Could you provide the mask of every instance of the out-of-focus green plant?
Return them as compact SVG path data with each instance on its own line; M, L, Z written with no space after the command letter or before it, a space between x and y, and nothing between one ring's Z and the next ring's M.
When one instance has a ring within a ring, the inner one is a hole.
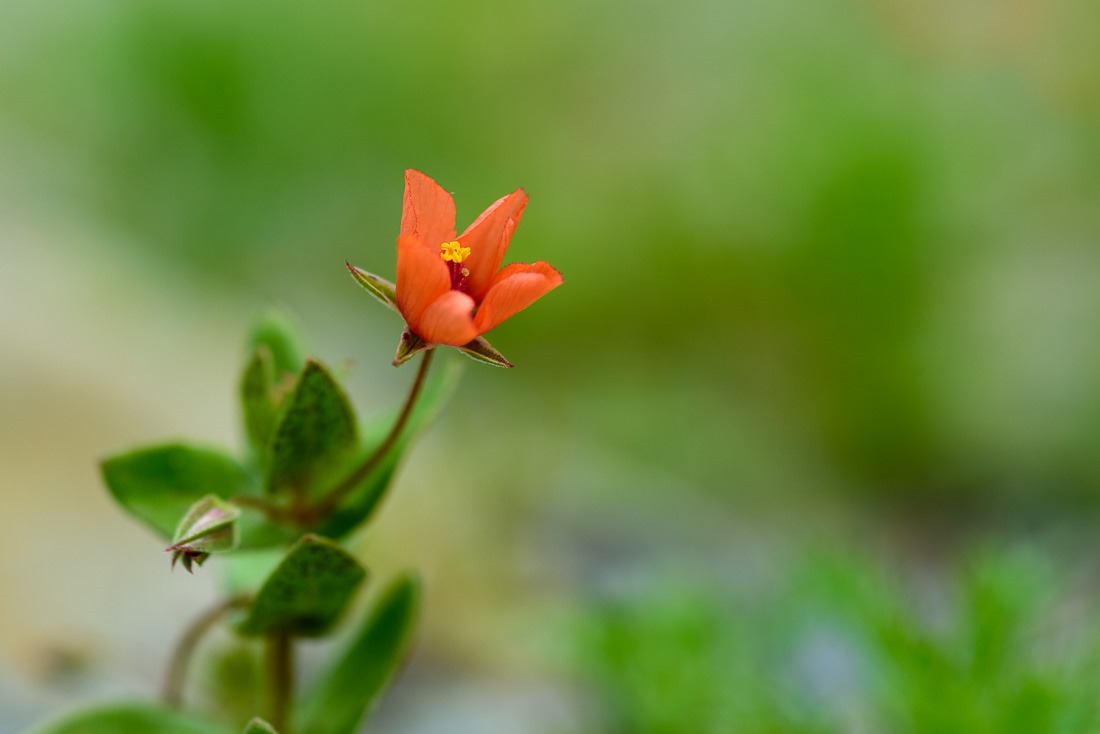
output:
M97 707L34 730L40 734L74 732L215 732L239 730L244 721L213 721L184 713L184 691L193 654L203 635L219 623L227 621L239 637L264 639L270 691L264 719L248 721L246 732L292 731L307 734L349 734L383 689L404 654L417 610L418 581L407 574L395 580L356 624L343 652L330 662L317 683L300 694L292 694L295 640L327 636L336 626L367 578L367 570L337 542L370 519L413 435L431 419L454 385L458 373L452 368L427 381L422 369L407 402L385 434L372 425L362 430L347 397L332 373L320 361L302 359L298 340L284 317L273 312L260 320L251 333L249 357L239 386L248 451L239 459L218 449L178 442L145 447L106 459L101 466L105 484L119 505L165 541L173 555L189 572L215 554L226 554L225 598L194 622L181 639L165 680L162 705L127 703ZM214 710L236 712L240 686L228 684L215 693Z
M649 734L740 732L818 732L861 731L969 733L977 731L1086 733L1100 728L1094 685L1100 653L1100 632L1058 564L1035 548L997 547L971 552L956 571L945 576L895 569L888 574L880 564L848 554L807 555L777 589L719 594L715 586L659 577L644 589L611 598L584 612L580 628L569 631L580 644L575 659L599 732Z
M149 446L107 458L102 464L103 479L116 503L167 542L173 569L179 561L189 573L215 555L227 555L223 600L195 621L182 637L167 671L161 705L129 703L93 708L35 730L35 734L220 732L244 729L247 734L351 734L386 685L405 652L419 601L418 581L406 574L390 584L345 640L343 650L305 691L294 692L295 642L332 633L368 576L367 570L339 542L371 519L412 436L432 418L453 388L458 373L452 368L428 377L436 346L451 345L481 362L511 366L481 335L562 283L561 274L545 263L500 265L528 198L521 189L498 201L456 239L453 198L432 179L411 169L406 177L396 285L348 265L357 281L407 322L394 365L422 356L409 394L392 421L362 427L347 396L332 372L317 359L303 359L299 340L284 317L270 313L253 328L239 392L247 451L240 459L215 448L177 442ZM239 638L264 640L266 683L246 664L239 679L214 688L211 708L225 715L210 720L184 713L184 691L195 650L207 632L226 621ZM265 697L262 720L250 707Z

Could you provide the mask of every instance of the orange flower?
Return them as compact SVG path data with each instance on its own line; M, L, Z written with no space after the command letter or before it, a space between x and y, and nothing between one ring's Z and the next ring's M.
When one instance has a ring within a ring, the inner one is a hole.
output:
M400 233L397 242L397 271L396 286L348 264L353 276L377 297L400 312L408 327L394 364L402 363L414 354L437 345L456 346L476 358L511 367L481 336L528 306L563 282L560 272L544 262L501 265L528 199L522 188L494 202L461 235L455 236L455 205L452 196L427 175L411 169L405 172L405 191Z

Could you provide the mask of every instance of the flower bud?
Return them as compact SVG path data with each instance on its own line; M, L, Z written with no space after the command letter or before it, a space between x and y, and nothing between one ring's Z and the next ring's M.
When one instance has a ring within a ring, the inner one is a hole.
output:
M224 501L214 495L207 495L193 504L178 524L172 543L165 551L172 552L172 567L182 559L182 565L191 574L193 564L202 565L210 553L230 551L237 546L238 538L236 521L240 514L239 508Z

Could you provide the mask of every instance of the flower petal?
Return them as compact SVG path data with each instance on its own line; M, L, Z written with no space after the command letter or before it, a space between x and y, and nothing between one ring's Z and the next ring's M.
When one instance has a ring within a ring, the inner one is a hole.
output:
M475 222L457 239L462 245L471 249L471 254L464 264L470 273L465 282L465 289L478 303L484 298L505 255L513 232L521 217L529 198L521 188L511 194L496 201L478 217Z
M455 226L455 204L452 196L434 180L421 172L409 168L405 173L405 188L400 235L416 237L428 249L437 249L439 244L454 240Z
M560 285L563 281L561 273L547 263L541 261L532 264L514 263L503 268L493 279L492 283L473 320L478 334L484 334L515 314L529 306L546 293Z
M429 343L453 346L462 346L473 340L478 335L474 325L472 315L475 304L470 296L460 291L449 290L431 303L425 310L422 316L416 333Z
M408 325L415 332L422 335L419 326L426 308L446 292L450 290L450 276L446 265L437 253L423 246L418 239L408 236L400 236L397 243L397 262L396 297L397 307Z

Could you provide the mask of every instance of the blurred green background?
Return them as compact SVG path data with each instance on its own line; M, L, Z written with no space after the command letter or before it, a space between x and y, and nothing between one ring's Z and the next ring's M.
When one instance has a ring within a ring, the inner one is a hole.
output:
M0 458L4 471L0 525L0 713L0 730L92 693L150 690L173 636L201 601L209 580L174 577L143 532L109 506L94 467L103 454L176 435L230 444L240 440L232 400L248 322L272 301L295 313L319 358L342 367L361 413L395 404L413 374L388 367L401 325L353 284L342 263L392 275L404 167L420 168L456 194L460 230L494 199L522 185L532 198L509 259L550 261L565 274L565 285L491 335L518 368L507 373L470 363L457 399L410 458L363 551L382 575L409 566L424 568L430 593L418 655L376 720L377 732L473 732L1092 731L1100 724L1094 693L1100 682L1094 531L1100 480L1100 6L1071 0L907 3L900 0L476 3L204 0L43 0L0 7Z

